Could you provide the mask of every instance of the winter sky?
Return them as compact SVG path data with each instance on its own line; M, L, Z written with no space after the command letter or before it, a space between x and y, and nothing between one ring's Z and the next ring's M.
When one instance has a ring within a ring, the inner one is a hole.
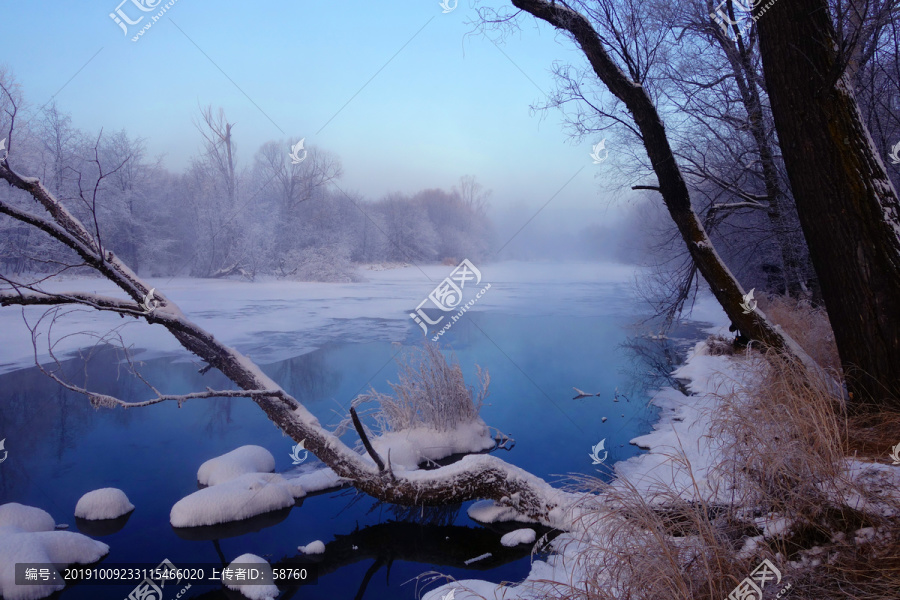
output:
M255 3L224 0L215 3L179 0L135 43L130 38L150 17L129 28L128 37L109 16L121 0L89 0L80 2L4 2L0 34L0 60L13 70L31 104L41 106L55 96L60 108L72 114L74 125L88 131L127 129L130 134L146 138L151 156L165 154L165 166L179 173L200 148L200 137L192 123L199 105L223 106L234 127L240 165L248 166L261 143L276 138L320 147L338 154L344 165L343 189L376 198L390 191L413 192L426 187L451 187L462 174L473 174L492 191L495 208L516 207L531 215L562 188L542 218L552 220L573 209L589 209L594 222L614 215L600 187L614 176L616 141L607 139L610 161L595 166L589 155L594 138L575 144L564 134L559 111L533 115L530 107L554 89L550 68L554 60L580 61L572 45L529 17L522 19L523 29L497 46L481 34L467 36L476 13L469 0L460 0L456 9L444 15L438 0L419 0ZM144 14L132 2L155 4L158 0L127 0L120 8L133 20Z

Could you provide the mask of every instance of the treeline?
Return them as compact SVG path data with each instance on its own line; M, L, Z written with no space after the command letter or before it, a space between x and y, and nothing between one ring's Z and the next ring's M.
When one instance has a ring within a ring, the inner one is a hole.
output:
M34 173L80 219L98 233L104 249L115 253L140 274L151 276L239 277L252 278L262 275L317 281L348 281L354 278L355 263L418 262L484 258L491 244L491 228L487 212L487 194L473 176L463 176L451 190L429 189L410 195L395 193L373 201L342 187L340 158L320 148L294 146L283 140L266 142L248 161L240 161L236 135L223 110L201 109L195 123L202 150L183 173L174 173L147 155L146 141L125 131L88 133L73 126L71 117L52 105L28 120L17 121L9 164L21 173ZM0 214L0 271L8 273L39 273L78 268L78 258L35 229ZM0 196L33 210L22 193L3 185Z

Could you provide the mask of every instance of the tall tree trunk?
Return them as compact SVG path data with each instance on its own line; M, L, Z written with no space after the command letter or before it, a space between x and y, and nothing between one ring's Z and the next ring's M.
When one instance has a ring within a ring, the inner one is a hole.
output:
M640 132L645 149L658 179L658 190L698 270L732 322L745 335L802 360L807 367L816 368L815 364L795 342L781 330L772 325L760 310L745 312L741 307L744 290L717 253L701 221L691 205L689 191L671 148L663 123L652 100L642 85L629 79L609 55L596 31L586 17L565 5L545 0L512 0L512 4L574 37L597 76L610 91L624 103Z
M900 408L900 202L860 115L847 72L836 50L839 46L826 0L778 0L757 21L765 77L775 122L800 219L833 328L848 385L859 406L886 403Z

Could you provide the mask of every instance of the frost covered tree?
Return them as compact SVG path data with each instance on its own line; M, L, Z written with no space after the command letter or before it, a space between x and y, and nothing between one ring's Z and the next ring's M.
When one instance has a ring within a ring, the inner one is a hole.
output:
M850 391L855 392L858 407L870 403L900 405L900 201L862 117L854 92L851 73L860 66L859 47L837 35L827 0L793 0L776 2L757 22L766 81L784 158L813 263L819 278Z
M585 56L593 73L623 107L614 118L638 137L646 153L656 180L654 184L635 187L654 190L659 193L698 271L734 325L744 334L800 359L811 368L817 368L806 353L789 337L771 323L761 311L746 312L740 307L745 291L718 254L701 219L692 206L690 192L653 97L649 66L654 60L659 35L650 27L642 27L642 21L650 20L641 11L630 11L614 0L601 0L597 2L573 2L574 9L567 3L542 0L512 0L513 6L549 24L572 39ZM487 22L510 23L516 16L487 11L481 14Z

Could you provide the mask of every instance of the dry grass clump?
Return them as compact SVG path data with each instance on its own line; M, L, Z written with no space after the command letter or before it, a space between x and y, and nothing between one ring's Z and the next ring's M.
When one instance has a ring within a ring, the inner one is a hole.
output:
M841 374L841 366L836 343L827 312L822 308L813 307L808 301L784 296L773 296L761 295L758 301L758 306L772 322L780 326L821 366L831 373Z
M582 535L567 542L577 546L574 553L576 581L566 584L542 581L543 597L558 600L669 600L673 599L722 600L756 565L736 557L742 535L747 533L746 526L733 519L726 509L702 502L688 503L672 490L662 490L649 499L625 480L614 487L593 479L582 482L603 496L603 505L588 511L578 524Z
M848 471L848 458L858 458L850 442L859 435L857 422L848 416L843 402L831 393L831 383L808 374L801 366L775 353L748 354L746 385L722 397L714 418L712 435L722 442L721 459L712 477L731 491L727 505L685 500L679 490L658 488L651 498L620 478L612 485L589 479L588 484L603 499L582 518L569 560L575 560L584 577L567 585L542 582L552 590L546 597L586 600L649 600L662 599L722 600L766 558L776 565L783 575L782 584L791 586L786 595L793 599L851 598L857 600L896 600L900 586L900 496L877 471L861 477ZM705 497L694 480L693 498ZM674 457L681 465L691 471L685 457ZM886 457L887 444L875 456ZM777 590L766 589L766 597Z
M467 386L460 366L454 356L449 363L436 343L426 342L422 349L412 349L409 356L399 364L399 383L389 383L395 395L384 394L371 389L369 393L360 396L353 402L354 406L369 402L378 402L379 408L373 414L382 432L407 430L418 427L424 427L442 431L454 429L458 424L471 422L477 418L484 401L488 395L490 377L488 372L477 367L477 386Z

